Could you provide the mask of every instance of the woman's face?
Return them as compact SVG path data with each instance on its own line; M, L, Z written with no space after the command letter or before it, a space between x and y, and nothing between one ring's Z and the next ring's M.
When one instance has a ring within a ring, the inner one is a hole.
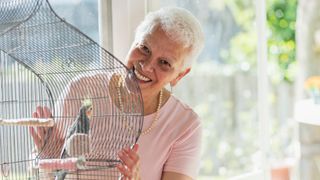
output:
M171 83L171 85L175 85L180 79L190 71L190 68L186 69L182 69L184 60L188 54L188 49L184 48L178 43L171 40L167 36L161 28L157 28L155 31L140 41L133 44L128 54L127 59L127 65L130 69L133 68L137 78L143 95L146 95L146 93L158 93L163 87L169 83Z

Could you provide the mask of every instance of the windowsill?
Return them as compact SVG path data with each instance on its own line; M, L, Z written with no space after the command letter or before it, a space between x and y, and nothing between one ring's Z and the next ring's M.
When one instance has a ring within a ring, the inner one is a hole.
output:
M307 100L302 100L295 103L294 112L294 119L299 122L308 124L320 126L320 104L315 104L312 99L305 99Z

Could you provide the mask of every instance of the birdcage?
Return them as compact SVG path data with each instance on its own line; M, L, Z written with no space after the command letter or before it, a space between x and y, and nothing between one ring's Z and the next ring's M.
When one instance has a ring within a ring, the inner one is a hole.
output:
M47 0L0 0L0 7L0 163L0 180L35 179L117 179L120 175L115 167L120 161L117 155L118 151L135 143L139 137L143 123L143 109L142 98L134 74L112 55L87 36L58 16L54 11ZM37 147L32 132L41 137ZM50 111L41 111L41 107L48 109Z

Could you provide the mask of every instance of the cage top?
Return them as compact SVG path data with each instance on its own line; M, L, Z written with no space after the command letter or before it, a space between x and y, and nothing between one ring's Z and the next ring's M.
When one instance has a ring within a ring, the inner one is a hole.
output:
M8 31L12 28L16 26L25 21L32 16L32 14L36 12L44 1L47 1L45 0L1 0L0 3L0 35Z
M128 78L133 82L130 86L141 96L139 88L133 76L128 75L129 71L126 66L109 52L101 47L90 38L61 18L54 12L48 0L0 0L0 50L3 55L0 64L1 75L6 77L7 81L2 81L5 83L14 80L19 76L20 81L30 81L33 79L37 79L43 88L48 97L52 107L54 107L54 103L60 98L61 93L69 83L84 75L93 79L100 76L96 74L109 74L109 76L116 73ZM86 89L87 92L93 92L95 87L82 86L81 89ZM16 102L15 98L11 97L2 102ZM40 99L28 99L28 102L37 101ZM106 82L109 78L105 77L103 82ZM15 86L12 86L12 90L8 90L8 92L13 91ZM12 64L18 64L18 66L9 66ZM24 90L36 91L27 88ZM26 75L28 71L32 75ZM25 75L20 75L25 72Z

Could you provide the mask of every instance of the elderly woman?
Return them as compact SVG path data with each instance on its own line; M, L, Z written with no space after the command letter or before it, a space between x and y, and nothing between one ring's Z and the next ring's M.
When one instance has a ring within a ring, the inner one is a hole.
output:
M198 56L203 47L203 33L199 23L193 15L185 9L179 8L164 8L157 11L149 13L141 24L137 28L134 41L126 58L127 67L133 70L138 80L143 99L144 107L144 122L142 132L137 144L131 149L127 147L117 154L123 163L117 166L122 175L122 179L147 180L179 180L196 179L200 161L201 127L199 118L194 111L171 94L165 87L167 85L174 86L186 75L190 72L192 63ZM34 113L34 117L39 117L43 114L49 116L48 109L39 109ZM39 144L41 137L41 133L36 133L31 128L31 133L36 143Z
M200 157L200 142L201 130L200 121L196 113L189 107L180 101L164 88L166 85L175 86L179 80L189 73L191 69L192 61L196 59L203 47L203 35L199 23L192 14L185 10L180 8L165 8L148 14L143 22L138 26L134 41L126 59L128 67L133 69L139 81L139 85L143 96L145 117L142 135L138 141L139 148L136 154L137 146L132 150L120 151L119 156L125 164L124 166L119 166L119 170L127 177L139 180L139 174L142 179L148 179L152 180L161 179L172 179L176 180L191 179L196 179Z

